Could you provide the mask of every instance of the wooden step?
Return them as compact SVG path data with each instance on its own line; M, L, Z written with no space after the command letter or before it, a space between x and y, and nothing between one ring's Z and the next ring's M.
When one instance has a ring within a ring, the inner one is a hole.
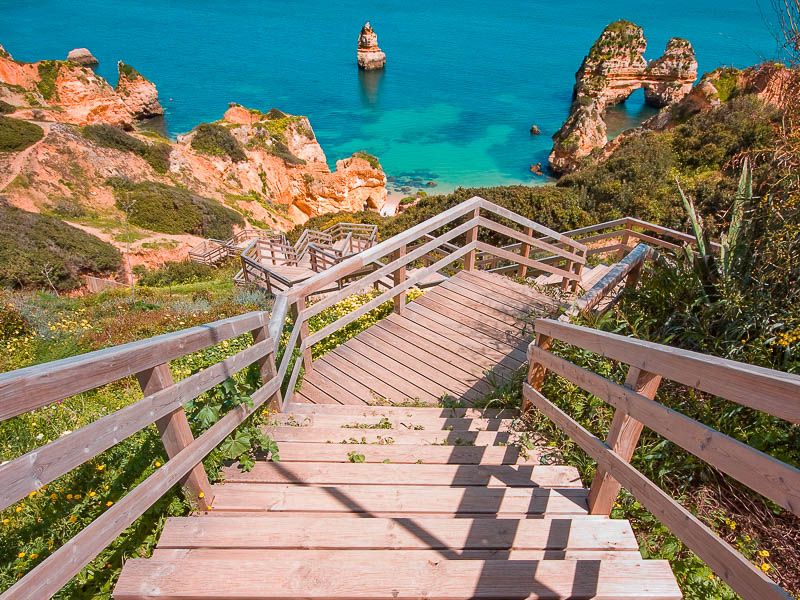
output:
M475 465L397 464L370 463L366 464L347 463L302 462L294 463L258 462L250 472L241 472L236 466L223 469L223 477L226 483L300 483L308 485L328 485L351 484L378 485L445 486L534 487L583 487L576 468L569 466L543 465Z
M271 427L267 426L263 429L271 438L278 442L290 441L305 442L373 444L451 445L455 446L464 445L488 446L510 444L515 438L515 434L508 432L482 431L460 431L389 429L369 429L330 427L303 427L283 426Z
M450 521L433 518L393 519L377 518L361 519L355 528L352 522L340 518L314 515L276 519L271 516L250 516L227 519L209 516L169 518L158 543L158 548L255 549L292 549L365 550L373 549L400 550L444 550L457 551L469 549L496 550L553 550L638 551L638 544L628 521L603 518L591 519L546 518L533 520L505 519L454 519Z
M376 430L378 425L383 426L387 429L403 430L462 431L508 431L511 427L513 419L455 418L434 418L423 415L399 416L367 416L323 414L282 413L273 416L270 420L270 424L301 427L339 428L346 429L367 429L372 428Z
M385 416L389 418L422 418L445 419L462 418L473 419L479 418L492 419L512 419L519 416L519 411L511 409L498 409L414 407L388 406L369 406L317 405L305 403L290 403L285 408L285 413L302 414L372 416Z
M667 562L654 560L612 561L577 561L559 560L523 561L441 560L433 563L423 560L408 560L405 555L379 562L371 561L367 551L362 561L343 562L335 556L312 562L289 557L272 560L184 560L136 559L128 560L115 588L115 600L129 600L149 598L192 599L248 599L311 598L370 599L375 598L453 600L481 598L506 599L594 599L598 600L658 598L662 600L679 599L681 595Z
M432 464L507 464L528 463L538 464L542 456L547 453L547 449L538 447L521 454L517 446L456 446L410 445L344 444L305 442L281 442L279 446L281 462L285 463L309 460L312 456L315 461L333 463L350 462L349 453L354 453L364 456L364 463L380 463L387 460L393 463L411 464L415 463Z
M491 515L519 516L526 515L581 515L587 512L587 491L583 488L476 488L437 487L435 493L423 486L408 486L404 485L386 486L365 485L307 486L291 484L261 484L238 483L214 485L213 511L249 511L314 513L334 513L356 515L387 516L404 515L434 515L449 516L460 514L464 516Z

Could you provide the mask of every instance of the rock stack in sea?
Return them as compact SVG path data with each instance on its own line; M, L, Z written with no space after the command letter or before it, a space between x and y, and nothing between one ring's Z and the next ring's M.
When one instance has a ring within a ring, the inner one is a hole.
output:
M98 59L86 48L77 48L70 51L67 56L67 60L83 66L95 66L99 64Z
M679 101L689 93L697 76L697 63L692 45L687 40L676 38L670 40L663 56L648 65L643 55L646 48L646 40L640 27L628 21L617 21L606 28L589 51L576 75L573 103L568 117L561 129L554 136L554 146L549 158L551 169L558 174L569 173L579 166L582 160L596 149L604 147L608 141L604 112L610 106L624 101L637 89L644 88L646 103L657 108L669 106Z
M358 41L357 60L359 68L365 70L374 70L385 68L386 58L385 53L379 48L377 36L369 22L366 22L360 32Z

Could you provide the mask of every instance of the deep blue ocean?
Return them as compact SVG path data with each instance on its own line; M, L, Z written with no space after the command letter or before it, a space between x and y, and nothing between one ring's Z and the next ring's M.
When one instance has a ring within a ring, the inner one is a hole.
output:
M101 61L99 72L115 83L117 59L127 61L157 84L166 113L165 126L170 135L188 131L199 122L219 119L230 101L262 109L277 107L289 113L308 115L330 163L362 148L378 156L388 174L400 183L438 182L438 191L458 186L489 185L538 181L529 172L530 164L546 160L553 134L567 115L575 72L588 49L607 23L623 17L644 27L650 59L659 56L670 36L687 37L696 48L701 73L721 65L746 66L778 55L770 0L566 0L497 0L490 2L471 0L337 0L230 0L226 2L202 0L81 0L0 0L0 43L19 60L63 58L72 47L88 47ZM388 56L385 73L360 74L356 66L356 41L360 26L370 19ZM612 115L612 130L626 126L647 114L639 92ZM530 136L529 129L534 122L542 129L542 136Z

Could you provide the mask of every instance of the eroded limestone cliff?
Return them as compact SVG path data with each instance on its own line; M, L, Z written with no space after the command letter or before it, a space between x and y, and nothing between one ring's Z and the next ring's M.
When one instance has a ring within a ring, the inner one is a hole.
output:
M606 28L585 57L577 73L570 113L562 128L554 135L554 146L549 158L551 169L558 175L575 170L584 158L597 149L603 148L608 141L604 114L607 108L624 101L637 89L644 88L646 103L659 109L676 103L689 93L697 76L697 63L692 46L687 40L676 38L670 40L663 55L649 64L644 56L647 44L642 29L633 23L626 21L617 21Z
M378 45L377 35L374 31L370 23L366 22L362 28L358 39L357 60L359 68L366 70L373 70L385 68L386 58L385 54Z

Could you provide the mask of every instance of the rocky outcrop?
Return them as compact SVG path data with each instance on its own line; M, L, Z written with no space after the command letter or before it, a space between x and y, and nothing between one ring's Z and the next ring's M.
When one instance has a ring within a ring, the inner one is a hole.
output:
M8 53L0 54L0 99L10 103L19 109L15 116L28 119L55 121L80 125L103 123L131 128L138 119L164 113L157 101L157 92L154 85L132 69L124 65L120 65L120 83L116 90L103 78L98 75L90 68L72 61L48 60L32 63L16 62Z
M98 65L99 63L98 59L86 48L77 48L70 51L67 56L67 60L80 65L89 67Z
M164 111L158 100L158 93L154 84L145 78L131 66L119 61L118 66L119 77L116 91L134 119L139 119L162 115Z
M624 101L637 89L644 88L646 103L659 108L674 104L688 94L697 75L697 64L691 44L686 40L674 38L669 41L664 54L649 65L645 59L646 41L641 27L627 21L617 21L606 28L585 57L577 73L573 94L574 98L570 113L562 128L554 135L554 146L549 158L550 167L557 174L564 174L577 168L583 159L608 142L604 113L608 107Z
M385 53L379 48L377 36L369 22L366 22L362 28L358 39L357 60L359 68L365 70L374 70L385 68L386 58Z

